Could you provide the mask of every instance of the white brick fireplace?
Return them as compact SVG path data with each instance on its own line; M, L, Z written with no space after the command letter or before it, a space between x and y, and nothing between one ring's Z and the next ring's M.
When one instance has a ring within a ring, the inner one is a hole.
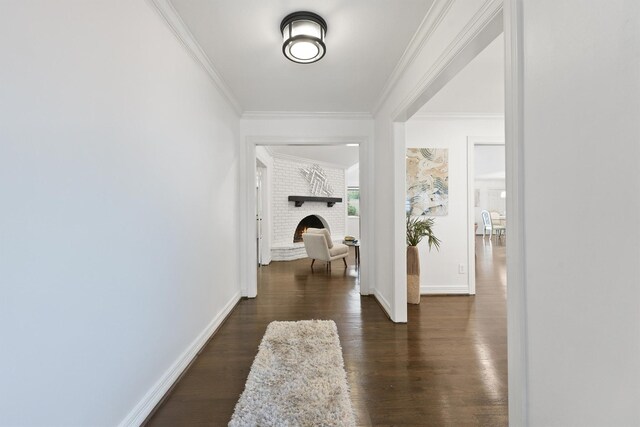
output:
M272 260L279 261L299 259L307 257L303 243L293 243L296 228L301 220L310 215L317 215L328 229L335 241L341 241L345 235L346 219L346 198L345 169L324 164L319 164L326 174L327 180L333 188L333 192L331 196L343 199L331 207L325 202L304 202L301 207L296 207L294 201L288 201L288 196L318 196L311 193L310 185L301 172L301 168L310 168L315 162L284 156L275 156L273 164L272 199L272 243L271 252Z

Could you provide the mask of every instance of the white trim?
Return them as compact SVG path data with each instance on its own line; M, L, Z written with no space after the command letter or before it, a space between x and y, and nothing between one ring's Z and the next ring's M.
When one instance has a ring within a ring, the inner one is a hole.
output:
M449 120L453 119L466 120L472 119L487 120L504 120L504 114L496 113L436 113L418 112L411 117L412 120L440 120L445 119Z
M257 264L255 246L255 192L253 187L255 183L255 172L256 146L271 145L343 145L347 143L359 143L359 162L371 167L369 156L371 151L370 137L361 135L351 136L336 136L310 137L292 136L246 135L241 148L241 157L240 184L240 205L241 225L239 256L241 264L240 278L242 296L253 298L257 296ZM373 275L370 270L374 264L369 257L369 247L373 247L373 233L372 226L374 213L367 202L366 210L361 210L365 214L361 219L361 228L362 234L359 239L361 243L360 280L360 295L368 295L371 291L369 283ZM363 193L362 189L364 184L366 194L373 189L373 175L360 180L361 198Z
M526 427L529 423L528 414L528 370L527 343L528 339L525 241L526 243L524 181L525 173L523 128L524 122L524 92L523 81L524 63L523 36L523 9L522 0L506 0L504 9L505 35L505 135L507 211L509 217L507 238L507 281L508 285L507 300L508 346L508 384L509 424Z
M468 293L472 295L476 295L476 281L475 244L475 182L474 178L475 168L475 160L474 151L475 145L473 137L467 137L467 225L467 261L468 267L467 271L468 283Z
M240 294L236 293L224 307L212 320L198 336L145 395L142 399L124 419L118 426L139 426L141 425L172 386L180 377L184 371L197 356L203 347L217 330L228 315L236 305L240 299Z
M459 71L465 67L478 53L498 36L503 31L502 14L502 0L488 0L447 47L423 76L416 85L414 89L408 92L404 100L399 103L393 111L392 116L394 121L405 121L418 111L425 103Z
M386 313L389 318L393 319L391 315L391 305L384 297L379 291L378 289L375 289L372 295L375 298Z
M401 323L406 323L408 318L407 297L407 278L406 269L407 261L406 254L407 250L406 239L406 215L405 210L406 188L406 150L405 123L393 123L393 168L395 177L401 176L401 179L395 179L393 183L394 185L393 212L394 216L393 228L394 232L393 243L393 254L394 258L392 275L393 279L393 291L392 289L394 311L391 318L394 322Z
M505 176L499 177L482 177L482 176L472 178L476 181L492 181L505 180L506 182L506 174Z
M373 118L370 112L307 112L285 111L245 111L240 118L247 120L264 120L297 119L332 119L355 120L370 120Z
M375 189L374 158L374 132L371 131L370 136L366 138L366 144L359 147L359 172L360 202L360 212L365 214L360 219L360 234L359 239L361 243L360 254L359 282L361 295L369 295L376 287L376 281L374 276L376 239L374 193Z
M434 295L461 294L466 295L470 294L467 286L446 286L428 285L424 285L420 287L420 291L421 295Z
M505 139L502 137L486 136L467 136L467 210L468 240L468 293L472 295L476 295L476 286L475 273L476 269L475 256L475 239L476 235L475 228L475 163L474 150L476 145L505 145ZM493 177L491 180L497 179Z
M500 136L467 136L467 140L474 145L505 145L505 138Z
M394 178L393 211L394 216L393 273L393 309L392 320L398 322L406 321L407 316L406 297L406 250L404 225L405 171L406 142L404 135L404 122L421 108L423 104L498 36L502 33L502 0L487 0L481 8L464 27L420 80L413 91L408 92L404 100L397 105L392 114L393 128L392 140L394 144L393 159Z
M413 62L425 44L438 27L454 2L453 0L435 0L408 45L399 61L391 74L387 80L381 93L372 110L374 115L378 112L406 70Z
M272 262L271 251L273 228L271 198L272 198L271 189L271 185L273 177L273 158L267 147L262 147L263 150L256 150L256 160L264 165L263 182L263 191L262 193L264 197L262 209L262 228L263 236L262 243L263 245L261 255L262 253L261 265L268 265Z
M186 25L172 4L170 0L147 0L147 2L162 18L172 32L181 43L192 58L201 65L219 91L225 98L238 115L242 116L242 107L235 97L227 84L215 68L213 64Z
M240 244L238 250L238 257L240 261L240 284L242 296L252 298L257 297L257 255L255 250L256 230L255 222L256 202L255 191L254 187L255 183L256 144L250 142L251 138L247 137L245 143L241 143L240 152L239 200L240 214Z

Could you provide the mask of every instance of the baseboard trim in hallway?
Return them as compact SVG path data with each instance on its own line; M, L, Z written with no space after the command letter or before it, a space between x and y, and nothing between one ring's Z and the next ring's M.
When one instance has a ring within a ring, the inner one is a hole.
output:
M222 325L241 299L240 293L237 292L192 343L172 365L168 370L119 425L120 427L139 426L144 424L149 419L186 372L195 360L202 349L210 340Z
M452 285L448 286L444 285L427 285L420 287L420 291L421 295L473 295L469 293L469 287L466 285Z
M373 294L374 298L385 314L389 319L389 320L393 321L390 312L391 314L391 306L389 303L380 292L376 289Z
M334 320L338 329L357 426L421 425L425 426L468 425L508 426L508 398L505 245L480 245L477 249L477 296L424 296L420 304L407 306L407 324L391 322L376 295L365 298L361 296L358 272L351 262L349 269L334 269L333 273L322 269L310 270L309 260L274 262L258 271L259 298L242 300L147 423L148 427L217 426L227 425L241 396L261 341L268 326L273 320L290 321L315 319Z

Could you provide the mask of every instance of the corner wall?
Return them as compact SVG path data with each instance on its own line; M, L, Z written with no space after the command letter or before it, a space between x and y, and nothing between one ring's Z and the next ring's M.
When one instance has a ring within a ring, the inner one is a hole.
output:
M449 152L449 215L434 217L435 223L434 233L442 242L440 250L432 249L430 252L426 241L421 242L419 246L421 269L421 293L465 294L470 292L469 283L470 266L468 261L469 253L473 254L475 248L469 246L470 220L468 214L469 189L468 184L468 137L475 136L504 138L504 118L487 118L455 117L449 118L417 117L409 120L406 124L406 148L428 147L433 148L447 148ZM464 273L459 274L459 265L463 266Z
M238 151L239 117L159 16L145 1L52 1L5 2L0 17L0 82L0 191L3 209L0 224L0 269L1 273L0 332L3 342L0 369L0 425L114 426L124 422L138 425L239 297L238 262Z
M406 253L404 204L405 182L405 122L478 53L492 42L502 31L502 0L491 0L483 3L470 0L435 0L422 24L387 84L375 110L375 137L373 162L376 175L376 197L374 202L376 239L375 264L376 288L378 299L385 302L392 320L398 322L407 322L406 285Z

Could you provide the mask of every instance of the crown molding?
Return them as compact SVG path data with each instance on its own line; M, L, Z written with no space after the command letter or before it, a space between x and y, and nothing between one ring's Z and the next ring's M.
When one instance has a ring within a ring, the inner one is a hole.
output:
M484 4L447 47L423 76L413 90L409 91L405 98L393 111L392 117L400 117L402 112L407 110L421 95L426 89L438 79L442 71L444 70L461 55L464 51L488 25L493 22L498 15L502 13L503 7L503 0L487 0Z
M267 120L290 119L327 119L350 120L372 120L373 116L367 112L306 112L284 111L245 111L242 115L241 119L252 120Z
M496 120L504 120L504 114L496 113L449 113L445 112L441 113L432 113L428 112L422 113L419 112L411 116L411 120L432 120L453 119L460 120L473 119Z
M161 16L168 27L184 47L188 54L197 62L201 65L216 87L226 100L240 117L243 111L241 106L224 80L215 68L213 64L186 25L172 4L170 0L147 0L147 3Z
M435 0L408 45L399 61L390 76L387 80L381 93L372 110L373 116L377 113L392 91L406 70L413 62L424 45L430 38L446 15L455 0Z

